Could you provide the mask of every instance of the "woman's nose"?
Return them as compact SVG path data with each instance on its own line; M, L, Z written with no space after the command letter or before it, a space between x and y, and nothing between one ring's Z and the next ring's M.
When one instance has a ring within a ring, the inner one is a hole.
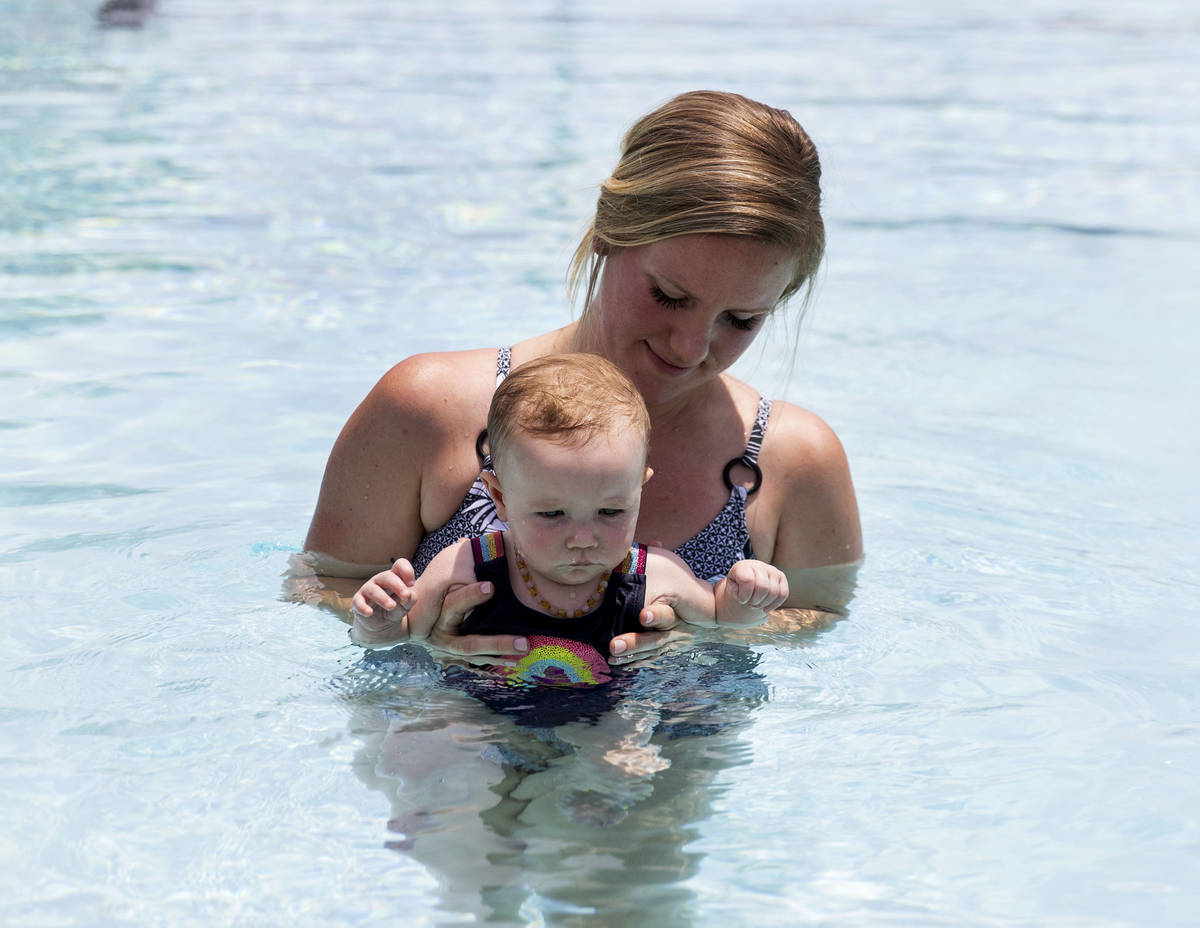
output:
M685 367L696 366L704 360L708 353L710 332L707 320L701 317L701 313L678 313L671 332L669 342L674 357L668 360L675 364Z

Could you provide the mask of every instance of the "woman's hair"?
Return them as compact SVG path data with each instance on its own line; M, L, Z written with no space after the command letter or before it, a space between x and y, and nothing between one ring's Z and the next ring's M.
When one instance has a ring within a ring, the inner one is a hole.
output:
M641 439L648 457L650 422L644 401L639 391L614 364L594 354L573 353L544 356L521 365L511 372L496 389L491 402L487 422L488 441L493 461L504 454L509 438L517 432L569 445L582 445L598 434L630 429Z
M607 254L611 249L643 245L686 234L709 233L744 235L793 249L797 259L794 274L781 298L782 303L806 284L809 292L824 251L824 227L820 212L820 166L816 148L802 127L786 110L773 108L733 93L696 90L676 97L636 122L623 139L620 159L611 177L602 184L594 218L574 253L567 278L573 298L586 280L584 313L590 303Z

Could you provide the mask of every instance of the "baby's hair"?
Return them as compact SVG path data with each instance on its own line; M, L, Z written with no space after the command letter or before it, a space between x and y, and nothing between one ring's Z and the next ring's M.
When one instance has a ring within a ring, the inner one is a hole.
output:
M644 401L638 390L614 364L594 354L574 353L544 356L521 365L505 378L494 393L487 421L488 442L493 461L502 456L511 436L518 432L567 445L582 445L598 434L630 429L641 439L647 458L649 449L650 422Z

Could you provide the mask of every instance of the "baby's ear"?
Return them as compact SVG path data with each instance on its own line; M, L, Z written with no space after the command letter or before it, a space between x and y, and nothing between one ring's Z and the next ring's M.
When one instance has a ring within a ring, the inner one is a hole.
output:
M653 470L650 466L646 466L644 475L642 483L644 485L653 475Z
M506 512L506 506L503 491L500 482L494 473L485 470L480 475L483 482L496 507L497 514L502 521L509 522Z

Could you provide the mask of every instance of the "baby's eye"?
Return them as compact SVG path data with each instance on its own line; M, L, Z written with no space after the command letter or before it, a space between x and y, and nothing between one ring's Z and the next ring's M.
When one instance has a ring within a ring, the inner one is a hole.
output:
M651 285L651 294L654 300L664 307L672 309L680 308L686 304L686 298L673 298L666 294L661 288L656 285Z
M605 517L612 518L625 514L625 509L605 508L599 509L599 514Z
M549 511L541 511L536 513L537 516L544 519L551 520L559 518L564 514L564 510L551 510Z

